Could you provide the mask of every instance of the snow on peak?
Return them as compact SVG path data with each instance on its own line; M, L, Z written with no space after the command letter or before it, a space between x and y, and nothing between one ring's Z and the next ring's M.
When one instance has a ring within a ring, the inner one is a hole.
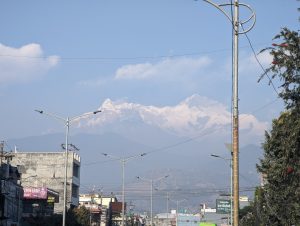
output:
M109 99L106 99L101 106L102 114L98 114L96 118L88 120L88 126L103 126L112 123L128 122L133 123L138 122L142 122L150 126L157 127L167 132L181 136L193 136L198 134L202 131L213 129L221 132L225 130L230 131L231 115L226 106L221 103L211 99L195 94L174 106L165 106L161 107L148 105L148 106L135 103L131 103L126 101L113 101ZM263 133L267 126L264 122L259 122L253 115L241 115L241 129L248 130L257 133Z

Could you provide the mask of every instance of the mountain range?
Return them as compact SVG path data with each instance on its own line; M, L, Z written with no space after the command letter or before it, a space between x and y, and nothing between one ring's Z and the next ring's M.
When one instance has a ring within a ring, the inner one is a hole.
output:
M125 168L126 200L133 202L137 209L146 211L150 194L149 180L153 179L155 189L154 198L161 202L169 191L172 199L184 198L189 200L190 208L204 202L213 206L216 198L222 193L230 193L230 151L226 148L225 143L230 143L231 131L231 115L224 105L215 101L198 95L194 95L174 106L146 106L125 101L112 101L108 99L103 102L99 108L102 112L93 117L74 122L72 127L69 141L79 149L78 153L81 157L81 192L101 191L106 194L113 192L117 195L121 194L122 169L120 159L125 159L131 156L140 156L127 161ZM248 114L240 114L240 134L241 139L240 156L240 194L251 195L255 186L259 184L260 180L256 170L256 164L262 156L262 150L257 144L267 124L259 121L252 115ZM50 134L7 140L11 146L15 145L19 152L41 151L45 152L62 151L61 144L65 143L65 134L61 133ZM166 179L157 181L157 179L167 175ZM213 158L211 154L218 155L222 158ZM136 180L137 176L146 180ZM108 156L116 156L118 160ZM158 209L163 206L158 204Z

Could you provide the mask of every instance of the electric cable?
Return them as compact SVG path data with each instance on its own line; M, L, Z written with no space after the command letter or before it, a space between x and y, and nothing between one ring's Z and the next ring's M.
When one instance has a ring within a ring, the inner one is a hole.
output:
M263 70L263 74L264 74L268 77L269 81L272 86L273 90L275 91L279 98L279 94L272 80L263 66L259 60L257 56L257 54L256 54L251 41L248 35L246 34L248 33L244 33L245 36L248 41L249 44L254 56L256 61L259 65L262 70ZM244 28L242 24L241 25L241 26L244 31Z

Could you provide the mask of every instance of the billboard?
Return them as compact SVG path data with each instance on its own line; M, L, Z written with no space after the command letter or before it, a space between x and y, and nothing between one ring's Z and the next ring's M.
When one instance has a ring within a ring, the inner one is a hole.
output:
M47 188L45 187L25 187L24 190L24 199L47 199Z
M231 209L231 204L230 200L226 199L216 199L216 213L221 214L229 214Z

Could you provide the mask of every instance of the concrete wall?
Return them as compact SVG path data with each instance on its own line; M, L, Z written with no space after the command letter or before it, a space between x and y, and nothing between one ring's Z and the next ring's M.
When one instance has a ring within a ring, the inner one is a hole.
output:
M63 197L65 170L65 152L20 152L15 154L14 152L15 156L11 162L12 165L17 166L21 175L21 182L23 187L46 187L51 189L59 193L59 203L55 204L54 211L58 213L63 211ZM79 198L80 174L80 157L74 152L70 151L68 154L67 175L67 206L73 205L78 206ZM73 166L75 164L79 166L78 171L79 169L78 177L74 177ZM78 191L76 193L74 188L78 187Z

